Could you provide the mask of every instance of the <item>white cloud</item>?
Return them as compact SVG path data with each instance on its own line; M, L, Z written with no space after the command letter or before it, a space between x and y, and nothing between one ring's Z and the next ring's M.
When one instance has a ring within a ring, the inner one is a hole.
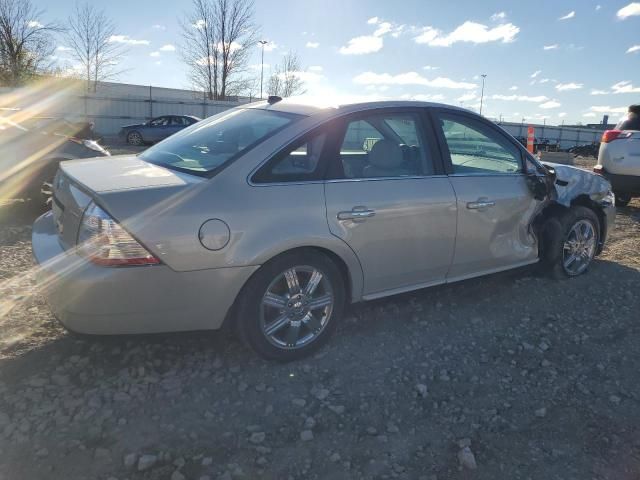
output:
M310 41L306 43L306 47L308 48L312 48L313 49L318 48L320 44L317 42L312 42Z
M368 19L367 23L371 25L374 25L378 23L379 22L379 18L377 17L372 17Z
M340 48L339 52L344 55L357 55L377 52L383 48L383 39L379 37L371 35L366 36L361 36L350 39L347 46L344 46Z
M152 28L156 30L160 30L162 31L166 30L166 26L159 24L155 24L151 26L153 27Z
M640 3L636 2L633 2L628 5L620 9L617 13L617 17L623 20L631 16L640 16Z
M401 96L401 99L427 102L442 101L446 98L441 94L405 94Z
M579 83L572 82L568 83L561 83L557 84L555 88L559 91L566 91L582 89L583 88L583 84Z
M158 51L154 51L150 53L150 56L153 57L160 57L160 52Z
M540 70L538 70L536 71L530 75L530 78L535 78L541 74L543 72Z
M625 52L628 53L634 53L640 51L640 45L635 45L631 47Z
M61 45L56 48L56 51L63 52L70 51L74 50L72 48Z
M279 46L276 42L270 41L268 43L264 45L264 51L266 52L270 52L275 50L279 48Z
M622 81L617 83L611 87L614 94L633 93L640 93L640 87L634 87L630 81Z
M581 116L588 118L592 118L597 117L597 114L593 112L587 112L589 113L585 113Z
M323 67L322 66L314 65L316 66L312 66L308 67L308 70L314 72L321 72L323 71Z
M388 22L382 22L378 24L378 27L373 34L375 36L382 36L388 33L392 30L392 24Z
M478 97L477 96L475 92L471 92L464 94L456 99L459 102L469 102L474 100Z
M538 81L539 84L545 84L551 82L552 80L548 78L543 78Z
M155 60L154 64L160 66L158 65L162 65L162 61L160 60L156 61Z
M28 22L27 25L30 28L40 28L44 27L44 25L38 21L36 20L32 20Z
M518 86L514 86L516 85L512 86L508 89L511 91L514 91L518 90Z
M504 43L513 42L520 29L511 23L502 24L492 28L476 22L466 21L451 32L446 34L439 30L432 27L427 27L423 29L422 33L414 38L415 42L419 44L426 44L430 46L436 46L447 47L459 42L465 42L479 44L500 41Z
M565 112L560 112L562 113L558 113L558 117L561 118L563 118L567 116L567 113Z
M176 47L174 45L170 44L166 44L159 48L160 51L175 51L176 49Z
M493 21L497 21L504 20L506 17L506 12L502 11L500 12L495 13L491 16L491 20Z
M627 107L621 107L599 106L591 106L590 109L593 112L606 114L609 113L626 113L627 111Z
M595 10L598 11L602 8L601 5L597 4L599 5L596 5Z
M610 94L610 92L605 90L592 89L590 93L590 95L605 95Z
M493 94L490 98L494 100L511 101L517 101L537 103L545 102L549 100L549 98L545 96L540 95L540 96L512 95Z
M147 40L138 40L130 38L128 35L112 35L107 42L112 43L120 43L130 45L148 45L151 43Z
M557 44L554 44L550 45L546 45L542 48L545 50L554 50L559 48L559 45Z
M432 70L436 70L440 68L440 67L428 65L426 65L422 67L422 69L428 71Z
M438 77L431 80L426 78L415 72L409 72L393 75L386 73L379 74L372 72L365 72L354 77L353 82L362 85L418 85L435 88L462 89L468 90L477 88L477 84L465 82L460 82L444 77Z
M557 108L561 106L561 103L558 102L554 100L549 100L551 101L548 101L539 105L540 108L545 109L550 109Z
M572 11L567 14L559 18L558 20L566 20L574 18L576 14L575 15L575 11Z

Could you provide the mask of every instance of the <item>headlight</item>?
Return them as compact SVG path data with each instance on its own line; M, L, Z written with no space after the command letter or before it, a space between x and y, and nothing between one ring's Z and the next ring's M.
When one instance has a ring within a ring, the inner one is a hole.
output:
M94 151L96 151L102 153L103 155L110 156L110 152L109 152L96 142L97 141L91 140L86 139L82 141L82 144L86 147Z
M613 191L612 190L608 190L608 191L602 198L601 203L606 206L611 206L615 205L615 195Z
M160 264L159 260L148 251L136 240L105 211L92 202L85 211L79 229L77 241L78 251L95 263L102 266L118 266L151 265Z

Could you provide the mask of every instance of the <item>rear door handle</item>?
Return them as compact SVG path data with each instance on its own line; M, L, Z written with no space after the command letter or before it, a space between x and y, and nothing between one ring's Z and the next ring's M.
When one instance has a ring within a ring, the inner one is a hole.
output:
M495 202L483 199L479 199L478 201L472 202L467 203L467 208L472 210L476 210L485 209L495 206Z
M343 211L338 213L337 216L338 220L351 220L355 221L362 220L375 216L375 210L364 207L355 207L350 211Z

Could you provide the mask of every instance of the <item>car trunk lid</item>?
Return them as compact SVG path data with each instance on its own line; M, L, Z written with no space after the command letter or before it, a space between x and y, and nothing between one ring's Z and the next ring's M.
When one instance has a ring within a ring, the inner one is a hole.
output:
M120 156L62 162L54 181L52 209L61 244L66 249L76 245L77 233L85 210L92 200L101 205L118 221L123 221L132 215L134 211L142 212L151 207L161 198L202 180L187 174L176 172L148 163L134 156ZM150 195L139 195L143 190Z

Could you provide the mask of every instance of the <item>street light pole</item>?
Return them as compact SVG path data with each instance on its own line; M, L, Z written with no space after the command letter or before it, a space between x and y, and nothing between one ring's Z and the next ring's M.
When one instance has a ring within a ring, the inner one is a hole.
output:
M482 88L481 99L480 110L479 114L482 115L483 106L483 102L485 85L485 80L487 76L486 74L483 74L481 75L482 79Z
M268 41L264 40L260 40L258 43L260 44L262 49L261 56L261 67L260 88L260 99L264 98L263 97L263 84L264 62L264 48Z

